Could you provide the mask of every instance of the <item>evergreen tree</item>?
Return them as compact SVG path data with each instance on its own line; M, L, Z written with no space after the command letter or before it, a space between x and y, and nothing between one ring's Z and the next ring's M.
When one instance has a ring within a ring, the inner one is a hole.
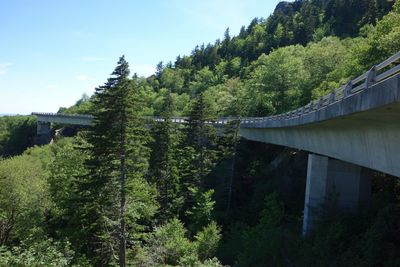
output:
M219 52L221 56L221 57L225 58L230 59L230 55L229 44L231 43L231 39L230 32L229 28L227 28L224 33L224 38L221 44Z
M160 61L156 66L156 74L157 78L160 78L163 71L165 67L164 66L162 61Z
M177 147L179 135L177 127L171 120L173 109L173 100L169 91L164 98L161 113L162 121L155 122L152 126L152 135L154 139L151 145L150 169L149 172L150 179L156 186L159 193L158 197L161 211L160 218L162 222L173 217L176 212L174 212L177 208L175 199L176 200L179 189L179 175L177 159Z
M227 126L224 131L224 136L221 140L220 144L220 148L222 151L223 157L231 160L228 183L227 188L227 211L229 211L231 207L231 204L234 178L237 148L238 143L240 139L239 135L240 123L240 119L236 119L229 122Z
M127 239L127 221L130 199L138 192L132 192L132 187L135 187L136 180L141 178L147 167L148 148L145 146L148 141L148 134L140 115L142 105L136 90L136 81L130 81L128 64L122 55L112 75L104 85L96 89L94 100L95 110L93 124L87 135L89 146L90 158L85 162L89 173L79 184L82 195L82 225L87 229L86 238L88 245L88 254L93 253L95 266L104 266L110 263L112 254L115 259L114 249L118 243L119 250L119 266L125 266L125 258Z
M206 123L212 120L207 111L206 103L203 94L200 94L195 101L187 122L186 131L186 140L185 144L189 147L193 149L193 155L194 155L192 164L191 181L186 181L197 186L204 186L204 178L209 171L215 161L216 153L215 154L216 134L215 129Z
M203 94L200 94L195 101L188 119L185 131L186 136L183 145L183 153L181 156L182 159L180 167L182 171L182 193L185 197L184 210L183 216L187 222L189 230L194 233L211 221L211 213L215 204L212 198L214 190L208 190L205 182L205 178L210 172L215 164L217 159L216 140L216 134L215 129L206 123L212 121L209 116L206 103Z

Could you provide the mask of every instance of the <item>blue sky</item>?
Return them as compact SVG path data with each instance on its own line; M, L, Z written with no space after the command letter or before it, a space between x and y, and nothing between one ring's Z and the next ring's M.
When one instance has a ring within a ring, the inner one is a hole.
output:
M180 54L189 54L194 47L203 43L213 42L218 38L222 38L225 30L229 26L232 35L237 34L242 25L248 25L253 17L267 17L279 1L273 0L204 0L200 1L184 0L148 0L144 1L126 0L67 0L63 1L47 0L0 0L0 113L11 113L28 114L34 111L43 112L56 112L60 106L69 106L75 103L83 93L92 94L95 87L104 83L114 68L119 57L124 53L132 71L144 76L151 75L159 61L173 61Z

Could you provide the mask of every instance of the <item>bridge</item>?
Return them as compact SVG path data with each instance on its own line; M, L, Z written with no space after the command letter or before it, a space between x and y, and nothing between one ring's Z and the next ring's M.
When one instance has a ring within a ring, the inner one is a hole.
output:
M400 51L383 62L373 67L368 71L327 95L295 110L282 114L266 117L257 117L241 118L239 132L240 136L246 139L261 142L280 145L310 152L308 161L303 231L305 235L309 232L318 216L318 206L332 193L337 193L337 204L342 210L353 211L363 205L367 205L370 199L371 183L371 170L375 170L395 176L400 178ZM93 118L87 115L67 115L44 113L32 113L38 117L38 136L50 130L50 123L72 124L89 126ZM216 127L224 127L232 118L221 118L214 121L206 122ZM184 123L186 118L176 117L171 120L177 123ZM158 117L153 120L163 120Z

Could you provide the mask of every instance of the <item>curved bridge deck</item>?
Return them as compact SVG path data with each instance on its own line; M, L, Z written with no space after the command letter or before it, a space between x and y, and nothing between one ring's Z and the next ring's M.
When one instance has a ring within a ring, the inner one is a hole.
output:
M338 89L318 100L314 101L303 107L283 114L268 117L256 118L241 118L239 134L246 139L285 146L307 151L337 159L400 177L400 63L400 51L390 58ZM44 113L31 113L38 117L38 122L83 125L91 125L93 117L86 115L67 115ZM222 127L235 118L221 118L215 121L206 122L216 127ZM185 117L171 118L175 123L185 123ZM160 118L152 118L156 121L163 120Z

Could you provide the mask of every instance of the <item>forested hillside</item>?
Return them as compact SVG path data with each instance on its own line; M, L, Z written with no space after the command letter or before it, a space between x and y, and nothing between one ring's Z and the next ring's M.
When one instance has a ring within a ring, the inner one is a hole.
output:
M178 56L174 63L158 63L156 74L146 79L139 79L143 96L147 102L144 112L148 115L160 115L162 98L170 91L175 104L174 115L189 115L191 103L199 94L203 94L211 115L216 116L260 116L280 113L299 106L332 90L368 69L373 65L398 51L398 22L394 16L387 17L376 28L375 23L393 6L393 1L367 1L363 0L353 1L325 0L323 1L296 1L292 3L284 2L278 5L274 13L266 19L254 19L247 27L243 27L238 36L230 37L228 28L222 40L218 40L213 44L197 46L189 56ZM87 103L88 97L84 96L75 106L62 112L87 113L91 106Z
M0 118L0 158L12 156L21 154L24 150L33 145L36 132L36 121L33 117L23 116L5 116Z
M280 3L271 16L265 19L255 19L236 36L230 36L228 29L223 38L212 44L197 46L190 55L178 56L174 63L159 63L153 76L145 78L130 74L128 63L122 55L108 80L89 97L85 95L72 107L59 109L60 114L94 114L94 126L82 130L74 138L60 138L50 145L23 150L30 145L34 122L28 118L6 118L0 131L0 150L4 159L0 161L0 266L262 266L400 266L400 215L399 196L400 184L397 178L375 173L372 206L353 215L339 213L335 208L334 199L328 199L313 234L306 239L301 236L307 156L304 152L242 140L237 136L238 122L234 120L225 130L224 137L218 137L216 131L204 122L220 116L263 116L281 113L298 107L334 89L400 50L400 1L368 0L305 0ZM188 116L186 125L173 124L169 118L176 115ZM161 122L146 121L146 116L155 116L166 119Z

